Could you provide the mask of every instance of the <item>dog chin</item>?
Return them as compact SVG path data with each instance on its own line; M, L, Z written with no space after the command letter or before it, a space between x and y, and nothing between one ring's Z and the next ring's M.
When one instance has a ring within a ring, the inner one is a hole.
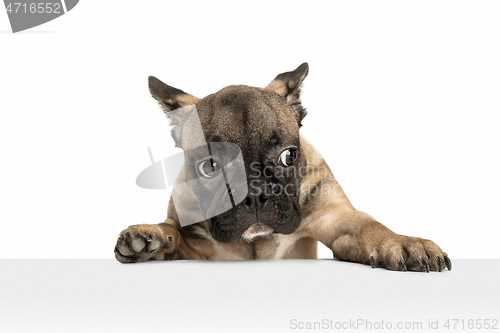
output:
M268 226L262 223L255 223L250 227L242 234L241 238L246 241L251 242L258 240L267 238L271 236L273 234L274 230Z

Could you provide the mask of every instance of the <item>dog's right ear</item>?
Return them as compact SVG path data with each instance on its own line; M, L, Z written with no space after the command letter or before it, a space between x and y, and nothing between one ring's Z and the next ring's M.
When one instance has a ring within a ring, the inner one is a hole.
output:
M148 80L149 85L149 89L152 95L160 104L166 113L173 110L186 106L194 104L200 99L189 94L188 94L181 90L170 86L164 83L155 77L150 76Z
M182 126L189 113L187 112L169 112L171 111L195 104L199 101L199 98L190 95L179 89L169 86L151 75L148 80L149 85L149 89L152 95L159 103L165 113L171 122L172 130L172 136L176 144L176 147L181 147L181 132Z

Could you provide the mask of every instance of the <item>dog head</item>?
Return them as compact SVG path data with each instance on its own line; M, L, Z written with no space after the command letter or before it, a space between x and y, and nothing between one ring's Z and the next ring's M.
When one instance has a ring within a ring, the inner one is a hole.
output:
M219 242L228 243L242 238L248 241L254 241L275 233L290 234L298 228L301 220L301 210L299 204L299 192L302 175L301 169L306 167L306 162L299 138L299 129L306 112L300 102L300 87L308 72L308 66L306 62L293 71L280 74L268 85L264 88L237 85L229 86L215 93L200 99L163 83L155 77L149 77L149 87L153 97L157 100L171 121L173 138L177 146L185 150L184 170L186 178L212 177L226 162L213 157L216 143L230 143L239 150L230 149L223 154L229 161L241 152L246 175L245 192L246 196L230 209L207 220L207 224L212 237ZM228 191L224 186L202 194L215 199ZM188 110L191 105L195 105L196 117ZM227 183L231 183L230 175L224 174ZM211 149L206 148L205 142L210 142ZM174 112L181 108L187 112ZM237 189L229 189L234 195Z

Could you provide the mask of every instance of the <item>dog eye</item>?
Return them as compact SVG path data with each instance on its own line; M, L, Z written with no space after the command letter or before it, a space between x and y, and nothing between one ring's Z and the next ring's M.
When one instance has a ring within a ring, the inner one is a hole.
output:
M290 148L285 150L280 154L279 161L281 164L287 167L291 166L296 160L297 158L297 149L295 148Z
M198 170L200 174L204 177L209 178L213 177L217 174L220 169L220 167L218 163L211 159L209 159L202 161L198 166Z

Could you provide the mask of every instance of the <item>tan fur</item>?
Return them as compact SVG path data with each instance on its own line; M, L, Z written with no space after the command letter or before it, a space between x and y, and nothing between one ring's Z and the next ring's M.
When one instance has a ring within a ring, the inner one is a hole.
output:
M264 88L265 89L276 92L277 93L282 96L283 96L287 93L288 89L286 88L285 83L281 80L273 80L269 85Z
M196 104L199 100L200 99L189 94L185 94L181 95L175 96L178 103L182 106L186 106L194 104Z

